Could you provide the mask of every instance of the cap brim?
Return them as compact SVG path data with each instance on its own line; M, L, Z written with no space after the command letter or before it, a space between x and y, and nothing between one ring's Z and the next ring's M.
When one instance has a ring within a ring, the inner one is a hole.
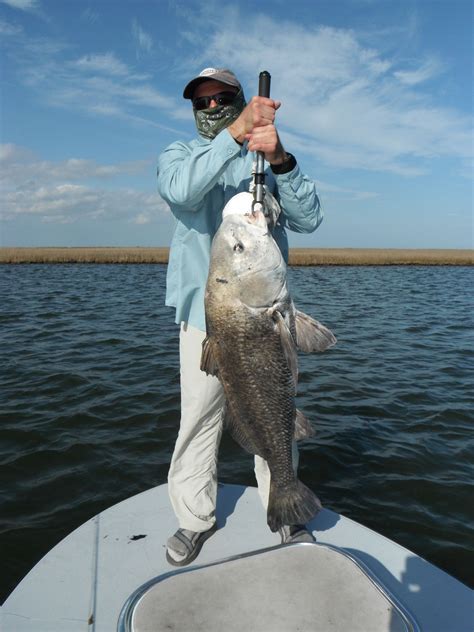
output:
M212 78L204 77L197 77L189 82L186 86L183 92L183 98L188 99L192 99L195 90L198 85L206 81L212 80Z

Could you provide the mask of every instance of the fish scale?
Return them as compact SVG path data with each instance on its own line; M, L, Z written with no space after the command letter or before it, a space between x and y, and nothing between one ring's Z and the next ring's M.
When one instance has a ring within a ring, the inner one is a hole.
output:
M227 396L227 402L234 421L253 427L255 452L269 461L269 465L275 480L289 478L285 471L292 472L291 447L295 409L293 399L278 386L286 382L291 390L291 376L286 366L277 335L272 332L273 344L268 333L268 319L261 317L263 327L259 328L255 320L249 334L248 317L244 308L237 312L241 315L240 322L235 311L232 320L227 320L223 326L217 328L216 341L229 340L233 343L226 347L220 343L217 358L220 368L220 378ZM265 337L267 341L264 351L259 351L259 345ZM278 458L271 458L277 446L279 450ZM272 433L267 432L267 428L272 428ZM239 417L246 418L244 423Z

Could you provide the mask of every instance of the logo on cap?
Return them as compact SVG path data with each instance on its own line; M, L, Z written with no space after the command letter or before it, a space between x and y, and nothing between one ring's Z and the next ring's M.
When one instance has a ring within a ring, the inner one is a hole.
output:
M201 77L208 76L214 74L218 72L218 70L214 68L206 68L202 70L199 76Z

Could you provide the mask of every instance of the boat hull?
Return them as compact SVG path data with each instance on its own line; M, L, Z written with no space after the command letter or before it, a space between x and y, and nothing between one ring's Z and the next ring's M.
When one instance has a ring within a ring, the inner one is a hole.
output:
M165 559L165 540L178 526L170 505L166 485L161 485L121 502L96 516L77 529L50 551L26 576L1 607L2 632L83 632L85 628L98 632L110 632L116 629L120 613L128 598L141 585L172 570ZM363 564L414 617L423 632L472 632L472 591L466 586L405 548L353 521L324 508L309 525L320 543L337 547ZM217 514L218 530L206 543L194 565L208 564L226 558L279 545L279 535L270 532L256 488L233 485L219 485Z

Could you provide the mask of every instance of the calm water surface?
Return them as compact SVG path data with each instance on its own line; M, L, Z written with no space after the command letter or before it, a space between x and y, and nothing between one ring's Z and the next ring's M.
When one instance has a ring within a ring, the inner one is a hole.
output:
M474 269L465 267L323 267L290 269L291 290L298 307L328 325L338 337L338 345L325 354L301 356L298 404L316 429L316 436L301 447L300 474L327 506L394 539L474 587L473 523L473 376L472 295ZM0 266L1 354L2 383L0 460L2 472L0 603L38 560L65 535L97 513L123 499L165 481L179 421L179 394L178 333L171 310L163 307L166 267L157 265L32 265L28 266ZM252 459L225 435L221 446L220 481L254 485Z

